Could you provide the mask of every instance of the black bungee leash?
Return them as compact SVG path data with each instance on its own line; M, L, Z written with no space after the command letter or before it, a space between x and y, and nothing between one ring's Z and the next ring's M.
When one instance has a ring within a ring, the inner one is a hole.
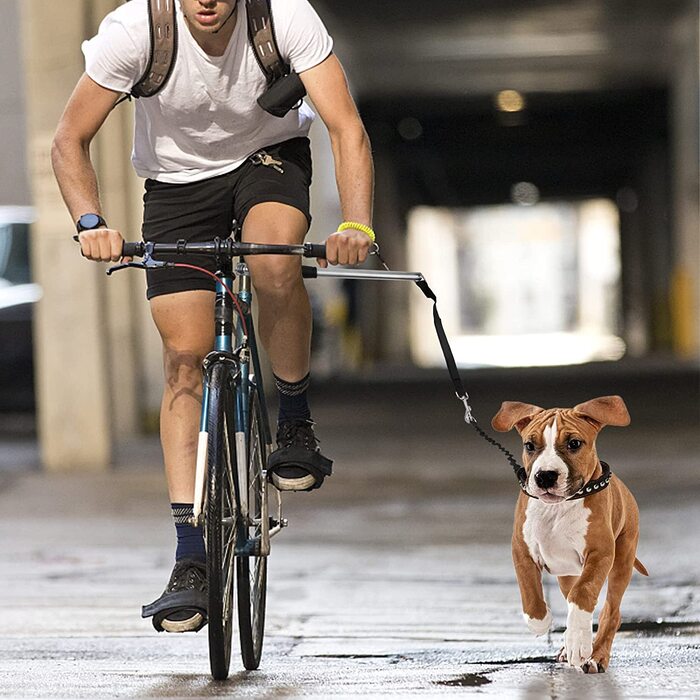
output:
M474 415L469 402L470 398L464 387L440 316L437 307L437 298L424 277L420 272L420 279L415 281L416 286L420 289L426 298L433 302L433 321L449 375L453 385L456 396L465 407L464 422L472 426L479 436L502 452L511 466L523 493L534 499L539 499L527 491L527 473L524 467L520 465L512 453L494 438L487 434L479 425ZM565 500L576 500L605 489L609 483L612 475L612 471L607 463L601 461L603 472L602 476L596 479L592 479L586 483L574 494ZM380 253L379 246L375 242L371 254L375 255L385 270L391 271Z

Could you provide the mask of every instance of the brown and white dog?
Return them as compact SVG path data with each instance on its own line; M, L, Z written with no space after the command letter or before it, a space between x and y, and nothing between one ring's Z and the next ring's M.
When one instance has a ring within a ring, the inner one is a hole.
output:
M512 543L512 553L521 595L524 616L530 630L539 636L549 631L552 617L543 596L542 569L557 576L560 588L568 603L568 615L563 648L558 659L587 673L604 672L609 663L613 639L620 625L620 603L635 568L645 576L649 573L635 557L640 527L636 500L618 477L608 475L598 457L595 444L597 434L605 425L626 426L630 421L628 410L620 396L607 396L582 403L571 409L546 409L519 402L504 402L491 424L497 431L508 431L515 427L523 440L523 463L526 471L521 476L522 491L517 502ZM594 642L592 632L592 615L606 578L608 582L607 596Z

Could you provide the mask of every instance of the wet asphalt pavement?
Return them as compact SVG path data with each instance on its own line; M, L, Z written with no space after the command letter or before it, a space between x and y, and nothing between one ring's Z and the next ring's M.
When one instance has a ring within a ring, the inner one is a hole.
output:
M160 595L171 568L174 535L156 441L144 438L121 448L118 469L107 475L47 475L21 468L34 460L31 443L0 438L0 565L3 595L0 601L0 697L245 697L264 698L384 696L446 697L473 693L502 698L700 698L700 558L696 539L700 528L700 435L698 431L698 372L693 368L603 365L574 371L484 372L464 375L478 420L486 426L502 399L524 400L542 405L572 405L598 395L620 393L627 401L634 421L628 429L607 428L598 440L599 452L636 495L642 513L638 556L652 574L648 580L635 573L622 605L623 627L615 642L611 666L605 675L586 676L554 662L567 610L554 578L545 578L556 629L549 638L533 638L522 621L518 591L510 558L510 537L517 484L506 461L462 422L462 410L441 373L417 380L317 386L314 405L323 449L336 460L336 473L319 492L286 496L284 503L290 527L274 540L270 565L267 633L261 670L245 673L236 655L228 682L209 680L206 631L193 635L159 635L140 616L140 605ZM514 434L502 439L512 450L519 444Z

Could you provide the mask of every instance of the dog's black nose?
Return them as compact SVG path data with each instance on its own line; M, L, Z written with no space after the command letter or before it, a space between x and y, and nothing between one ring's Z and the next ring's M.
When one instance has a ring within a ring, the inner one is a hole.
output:
M558 472L554 471L538 471L535 475L534 479L537 486L543 489L547 489L553 487L557 481L558 477Z

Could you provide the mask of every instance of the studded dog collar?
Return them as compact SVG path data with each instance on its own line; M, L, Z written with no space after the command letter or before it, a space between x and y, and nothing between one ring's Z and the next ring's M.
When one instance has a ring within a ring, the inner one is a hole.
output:
M564 500L568 501L576 500L601 491L605 489L609 484L612 474L610 467L607 463L601 460L601 465L603 472L601 476L596 479L591 479L574 494ZM538 499L538 497L531 494L526 490L527 480L527 475L524 467L519 467L515 472L520 484L521 490L528 496L532 498Z

